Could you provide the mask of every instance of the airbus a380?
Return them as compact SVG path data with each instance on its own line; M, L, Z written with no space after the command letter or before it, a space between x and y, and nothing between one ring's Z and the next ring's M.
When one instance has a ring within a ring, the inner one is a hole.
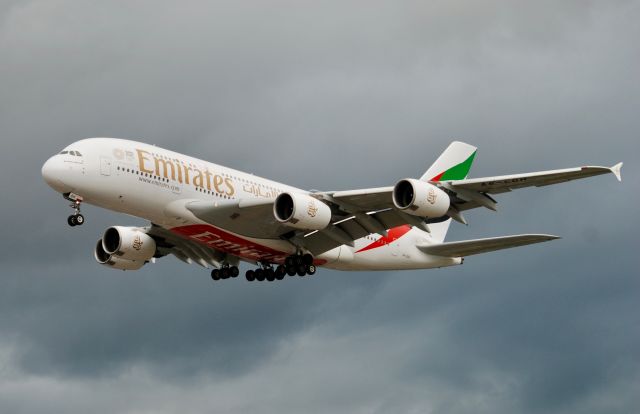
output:
M527 234L451 242L443 241L452 220L466 224L464 212L476 208L497 209L494 195L530 186L543 186L612 172L620 182L622 162L611 167L590 166L530 173L470 179L466 179L476 154L476 147L457 141L450 144L429 169L418 178L400 179L394 186L340 191L307 191L140 142L111 138L90 138L75 142L46 161L42 168L44 181L71 202L74 213L68 217L68 225L81 226L85 220L79 209L83 202L148 220L150 224L144 227L109 226L95 245L94 256L98 263L114 269L136 270L151 261L170 254L187 263L195 263L212 270L211 277L215 280L238 277L240 261L251 263L255 268L246 271L246 280L280 280L287 276L313 275L317 266L343 270L389 270L437 268L461 264L466 256L557 239L553 235Z

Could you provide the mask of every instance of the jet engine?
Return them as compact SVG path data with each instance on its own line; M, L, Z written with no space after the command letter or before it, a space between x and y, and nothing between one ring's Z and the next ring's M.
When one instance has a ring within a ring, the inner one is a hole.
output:
M430 183L415 179L408 178L399 181L394 187L392 196L394 205L399 209L408 214L421 217L440 217L445 215L449 209L450 205L450 199L447 193Z
M143 261L136 261L124 259L109 254L104 251L102 239L98 239L94 252L94 256L97 262L101 264L115 269L124 270L137 270L142 267L146 263Z
M138 269L153 257L156 251L156 243L150 236L136 228L128 227L115 226L107 229L104 233L102 239L98 241L95 249L94 256L99 263L118 269L127 270L134 270Z
M276 198L273 209L275 218L281 223L294 228L305 230L322 230L330 223L332 214L329 206L322 202L308 195L299 193L282 193Z

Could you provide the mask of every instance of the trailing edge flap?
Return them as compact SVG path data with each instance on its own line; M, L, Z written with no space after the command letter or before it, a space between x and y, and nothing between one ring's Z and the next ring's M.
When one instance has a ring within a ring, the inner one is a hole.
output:
M462 257L499 250L558 239L558 236L541 234L525 234L521 235L516 235L481 239L453 242L448 242L437 244L420 244L416 246L426 254L447 257Z

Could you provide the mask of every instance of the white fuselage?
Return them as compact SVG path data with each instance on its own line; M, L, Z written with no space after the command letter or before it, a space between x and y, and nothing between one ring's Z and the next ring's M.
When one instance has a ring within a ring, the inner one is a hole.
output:
M177 234L250 262L266 261L279 264L287 255L296 252L296 247L288 241L279 239L256 239L233 233L200 220L184 208L184 200L203 200L215 203L261 198L273 199L282 192L309 193L303 190L151 145L128 140L109 138L90 138L73 143L60 153L50 158L43 167L43 175L48 184L58 192L78 194L87 203L146 219ZM461 258L449 258L426 255L415 246L430 242L430 234L409 226L401 226L389 230L387 238L375 234L356 240L353 247L343 245L316 257L317 265L344 270L378 270L432 268L461 264Z

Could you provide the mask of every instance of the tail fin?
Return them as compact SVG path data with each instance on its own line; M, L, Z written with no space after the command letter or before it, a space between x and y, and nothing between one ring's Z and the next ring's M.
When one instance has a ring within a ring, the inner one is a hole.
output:
M459 180L466 178L468 174L476 154L477 147L458 141L453 141L424 174L420 179L424 181ZM439 223L433 223L429 224L431 231L431 237L434 242L443 242L450 226L451 218Z
M449 218L443 222L437 223L432 223L428 225L430 230L430 236L432 241L439 243L443 242L445 238L452 220L453 219Z
M457 141L453 141L424 174L420 179L424 181L459 180L466 178L473 162L477 148L471 145Z

